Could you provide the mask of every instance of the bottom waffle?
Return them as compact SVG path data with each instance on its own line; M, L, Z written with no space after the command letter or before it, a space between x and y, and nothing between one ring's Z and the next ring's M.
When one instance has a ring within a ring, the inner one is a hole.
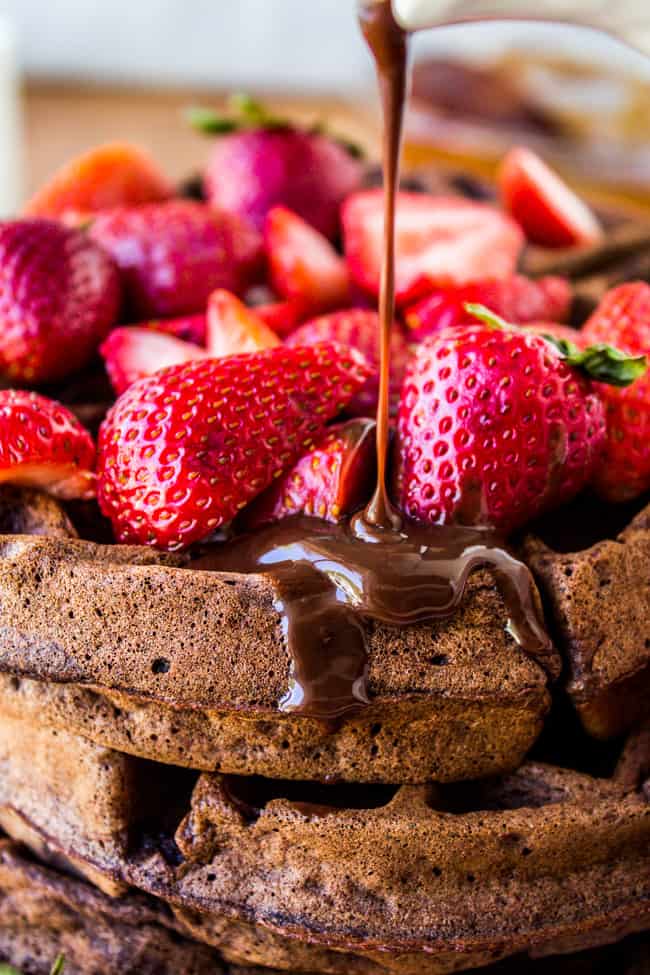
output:
M219 951L229 962L335 975L443 975L485 965L525 951L534 956L570 952L613 942L650 926L650 805L648 798L649 737L645 731L630 738L613 777L605 779L537 762L526 762L516 773L484 782L437 786L368 787L332 786L195 773L131 757L45 724L5 717L0 720L0 825L40 856L82 874L108 894L124 896L133 887L166 903L178 931Z
M36 862L19 844L0 839L0 960L15 966L25 975L48 975L53 959L60 954L65 958L65 975L104 975L109 972L119 975L272 975L274 970L228 965L215 950L183 937L169 909L159 901L140 894L131 894L118 900L110 898L83 880ZM559 959L530 960L518 958L484 969L485 975L519 975L523 970L530 975L646 975L650 970L650 938L641 936L616 945Z

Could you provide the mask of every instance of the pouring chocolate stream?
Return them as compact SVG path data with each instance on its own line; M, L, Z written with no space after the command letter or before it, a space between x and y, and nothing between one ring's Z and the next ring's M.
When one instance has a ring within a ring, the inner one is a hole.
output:
M348 521L335 526L312 518L289 518L261 531L234 538L213 548L192 563L193 569L248 573L268 572L275 582L277 608L291 662L290 687L279 704L280 710L308 715L329 723L348 718L369 703L366 618L397 626L449 618L460 607L469 575L478 568L490 568L498 585L509 616L508 630L524 650L546 667L552 658L552 646L539 619L531 573L489 528L454 525L424 527L404 522L388 498L387 465L389 438L389 409L390 339L394 316L395 231L395 200L398 187L403 115L408 83L408 35L395 21L389 0L376 0L362 6L361 26L376 62L384 114L385 233L380 300L380 389L377 416L378 471L375 492L367 507Z

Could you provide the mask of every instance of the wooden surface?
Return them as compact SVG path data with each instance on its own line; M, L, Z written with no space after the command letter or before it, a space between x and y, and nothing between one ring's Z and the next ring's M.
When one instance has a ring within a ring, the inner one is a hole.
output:
M113 140L133 141L149 149L172 180L179 180L198 171L209 151L210 139L192 132L184 117L185 110L192 105L218 106L224 102L218 95L193 91L150 91L78 85L28 83L25 88L23 102L25 172L24 193L30 194L59 166L72 156L96 144ZM289 114L300 121L326 120L334 133L342 135L376 151L378 131L375 114L370 106L348 102L344 99L308 100L275 97L264 100L276 111Z

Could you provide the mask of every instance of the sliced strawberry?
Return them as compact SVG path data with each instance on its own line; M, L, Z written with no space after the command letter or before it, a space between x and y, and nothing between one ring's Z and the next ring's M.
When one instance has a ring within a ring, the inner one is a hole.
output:
M435 288L464 284L473 280L510 278L514 273L523 244L523 236L517 224L491 206L454 197L438 197L425 194L403 192L398 194L396 208L396 298L401 306ZM342 211L345 253L352 280L375 297L379 294L384 232L383 190L371 190L351 195L344 204Z
M214 357L218 357L259 351L280 345L280 339L254 312L229 291L218 289L210 296L208 304L206 338L206 347L209 354Z
M371 368L371 374L363 387L348 404L347 413L359 416L373 416L377 408L379 388L379 352L380 324L377 312L360 309L349 309L310 320L294 331L286 341L287 346L295 347L300 345L311 346L324 341L337 342L346 347L360 351ZM399 327L394 325L391 336L390 373L390 413L396 413L403 376L410 353L405 339Z
M376 474L375 422L368 419L354 419L332 426L314 448L302 456L292 468L265 491L243 512L239 524L248 531L287 517L300 514L316 517L332 522L338 522L361 507L370 499Z
M261 304L254 306L255 314L260 318L278 335L283 338L291 334L308 315L308 305L304 300L295 298Z
M546 163L533 152L523 147L515 147L507 154L501 163L498 179L504 207L522 227L529 241L547 247L567 247L572 245L593 243L602 237L602 228L592 211Z
M349 290L349 282L346 264L327 239L293 212L283 207L274 207L267 215L265 223L265 239L271 283L275 292L283 298L302 301L308 306L312 314L336 308L346 303Z
M98 458L98 497L103 513L111 519L118 541L140 543L174 551L204 538L231 518L286 470L323 435L326 423L344 408L367 378L368 368L359 353L326 343L310 348L288 349L283 346L257 353L189 363L160 372L131 386L113 406L100 430Z
M100 350L105 362L105 366L112 385L118 395L139 379L152 374L163 368L195 360L207 358L208 354L204 349L166 334L138 326L130 326L114 329L103 344Z
M600 495L609 501L620 502L632 499L650 490L650 373L647 372L626 388L615 389L611 386L597 385L605 406L607 423L607 443L603 460L596 473L595 486ZM643 282L630 282L608 292L581 331L584 343L611 344L633 355L644 355L650 359L650 286Z
M167 319L157 319L135 323L139 327L164 333L199 346L204 346L206 339L206 316L203 312L199 314Z
M91 436L68 409L59 403L32 392L21 390L1 390L0 395L0 482L36 487L62 499L87 499L94 497L95 481L93 472L95 449Z
M464 308L467 303L482 305L506 320L521 325L538 320L565 321L569 313L572 297L570 283L563 277L551 276L533 280L520 274L501 280L483 280L456 287L435 289L427 296L405 310L404 319L411 332L411 338L418 341L428 335L450 326L464 324L472 320Z
M46 185L39 190L26 205L24 213L34 216L67 217L76 214L77 218L102 210L125 205L134 205L162 201L172 196L173 189L156 164L147 154L135 146L125 143L113 143L97 147L75 158L63 166Z

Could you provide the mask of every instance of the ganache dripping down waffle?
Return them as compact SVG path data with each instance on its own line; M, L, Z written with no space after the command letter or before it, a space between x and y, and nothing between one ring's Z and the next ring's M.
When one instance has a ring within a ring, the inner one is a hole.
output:
M394 324L382 344L379 312L385 200L368 167L326 133L301 130L245 101L236 119L196 113L202 128L218 132L198 199L183 198L143 153L127 145L101 147L70 163L30 201L23 216L0 224L0 473L0 958L26 973L46 973L59 953L71 975L95 972L368 975L462 972L640 972L646 963L650 905L650 395L645 358L650 351L650 225L622 210L594 211L528 150L515 147L503 162L495 185L435 171L405 181L396 196Z

